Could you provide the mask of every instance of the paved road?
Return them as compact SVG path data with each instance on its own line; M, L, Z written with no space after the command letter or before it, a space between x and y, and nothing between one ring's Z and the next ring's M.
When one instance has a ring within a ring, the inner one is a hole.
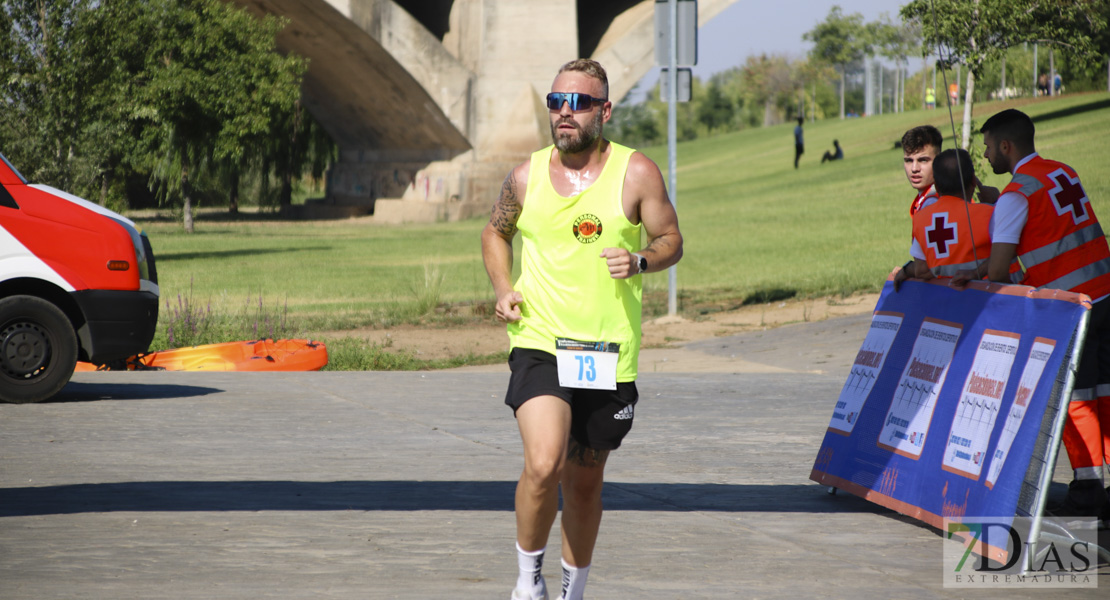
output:
M512 495L521 464L518 436L510 412L502 404L505 373L125 373L80 373L54 403L0 406L0 598L174 599L193 598L506 599L516 575ZM587 592L591 599L873 598L998 597L993 593L941 587L941 535L935 530L849 495L831 496L807 478L846 372L840 353L854 354L863 333L841 329L840 335L856 336L856 346L828 353L829 373L644 373L634 431L609 462L606 513ZM1104 598L1095 589L1009 592L1008 597ZM745 340L722 338L713 352L762 347L767 331ZM801 326L777 335L828 339L812 331L825 323ZM557 559L546 567L549 588L558 589ZM557 533L548 556L559 556ZM1067 481L1066 463L1057 480Z

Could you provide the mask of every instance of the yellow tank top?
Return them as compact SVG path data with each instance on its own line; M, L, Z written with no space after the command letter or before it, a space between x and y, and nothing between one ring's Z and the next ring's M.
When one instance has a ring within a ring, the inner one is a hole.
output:
M622 200L623 184L632 149L611 142L610 155L599 178L585 190L571 197L563 197L556 192L550 180L549 163L553 150L552 145L532 155L525 199L517 225L522 241L521 275L513 288L523 295L522 320L507 325L511 346L555 352L555 338L561 337L584 341L616 342L620 344L617 373L618 383L636 380L641 333L642 276L620 279L611 279L605 259L599 257L605 247L621 247L635 253L641 249L641 225L633 225L624 214Z

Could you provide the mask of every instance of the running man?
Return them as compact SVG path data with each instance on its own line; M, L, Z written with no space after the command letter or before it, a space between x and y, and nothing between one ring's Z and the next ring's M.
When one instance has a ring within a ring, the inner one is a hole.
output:
M518 600L548 599L542 572L543 557L562 491L562 600L581 600L602 516L601 491L606 460L631 428L638 395L635 382L641 333L642 274L664 270L680 260L683 240L658 167L645 155L602 138L602 130L612 113L605 70L597 62L580 58L561 67L547 98L553 143L509 172L482 236L483 259L496 296L495 316L508 324L511 375L505 401L514 411L523 444L524 466L515 494L519 575L511 597ZM520 278L512 283L512 240L519 230L522 244ZM645 232L648 244L641 248L641 231Z

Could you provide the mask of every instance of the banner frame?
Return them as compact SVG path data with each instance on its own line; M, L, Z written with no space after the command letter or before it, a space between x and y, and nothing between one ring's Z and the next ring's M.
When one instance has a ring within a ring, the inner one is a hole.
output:
M968 282L966 289L975 290L1007 296L1020 296L1035 300L1060 300L1080 305L1086 309L1078 317L1069 337L1066 362L1057 367L1053 380L1058 389L1055 415L1042 415L1039 446L1043 445L1042 454L1030 456L1025 465L1025 472L1034 471L1035 461L1043 461L1043 468L1031 478L1022 478L1027 491L1032 491L1032 504L1018 502L1011 518L1031 517L1031 522L1026 539L1039 541L1043 533L1047 541L1053 534L1043 531L1047 499L1058 459L1064 426L1088 328L1092 301L1087 295L1052 289L1037 289L1026 286L980 281ZM842 489L865 500L895 511L942 530L947 517L932 512L913 502L906 502L887 495L881 488L862 485L829 472L820 466L826 447L823 441L809 478L824 486L831 495ZM1004 548L996 548L982 540L972 546L976 554L996 560L1000 555L1004 557L1010 553ZM906 282L947 287L949 278L927 280L911 279ZM886 283L892 283L900 268L896 267L887 277ZM877 302L873 315L881 313L881 306ZM830 428L825 433L839 433Z
M1047 503L1048 490L1054 475L1062 442L1062 437L1072 393L1087 332L1090 310L1086 310L1082 315L1074 335L1074 347L1078 350L1071 353L1066 376L1062 389L1062 405L1056 416L1051 433L1046 460L1046 468L1043 469L1036 496L1035 507L1027 539L1036 543L1040 541L1042 532L1042 523ZM1028 574L1029 563L1022 566L1022 575Z

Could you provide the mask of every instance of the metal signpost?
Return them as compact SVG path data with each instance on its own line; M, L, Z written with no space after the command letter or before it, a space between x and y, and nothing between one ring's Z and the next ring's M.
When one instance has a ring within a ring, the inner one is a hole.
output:
M656 64L664 67L664 75L667 79L663 87L667 95L668 107L668 163L670 200L677 210L677 103L679 99L679 64L687 68L697 64L697 0L656 0L655 7L656 42L655 48ZM670 266L669 274L668 314L672 316L677 313L677 266ZM691 78L685 77L685 99L690 99Z

